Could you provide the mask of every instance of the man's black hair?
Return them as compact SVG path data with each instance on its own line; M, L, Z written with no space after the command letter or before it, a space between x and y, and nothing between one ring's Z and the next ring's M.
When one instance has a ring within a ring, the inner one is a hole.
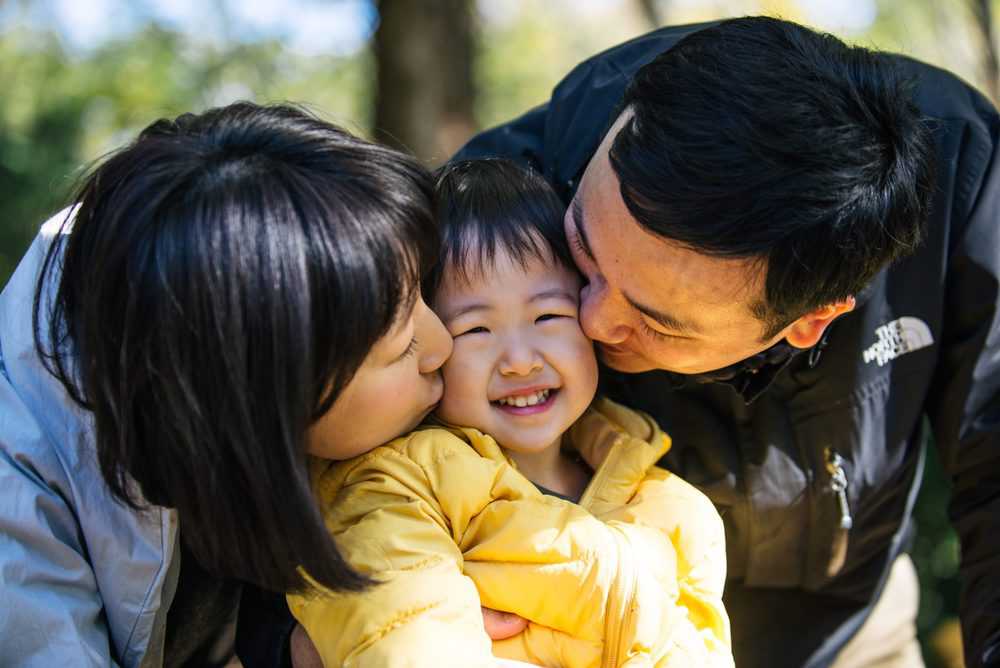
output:
M807 311L856 295L885 265L912 252L920 244L933 188L933 152L929 131L911 99L911 85L884 56L789 22L763 17L732 19L692 34L639 70L623 96L622 109L632 114L614 140L609 155L626 206L639 223L655 233L703 253L732 258L759 258L766 269L765 298L753 311L765 324L767 340Z
M469 280L479 271L492 266L498 252L506 253L523 267L534 258L547 263L556 261L575 271L563 228L564 206L552 188L542 176L509 160L489 158L453 162L439 169L436 183L435 206L442 242L439 260L425 282L425 294L433 296L447 267L461 280Z
M34 302L35 345L74 400L94 414L97 456L102 473L114 496L135 508L146 502L177 509L182 538L200 563L212 572L278 591L302 590L306 585L300 566L317 582L331 588L358 589L368 581L344 563L326 529L310 490L305 451L309 427L331 406L372 348L415 300L424 264L432 263L439 246L431 208L432 178L413 158L357 138L294 107L239 104L153 123L132 143L106 159L83 181L75 213L48 253Z

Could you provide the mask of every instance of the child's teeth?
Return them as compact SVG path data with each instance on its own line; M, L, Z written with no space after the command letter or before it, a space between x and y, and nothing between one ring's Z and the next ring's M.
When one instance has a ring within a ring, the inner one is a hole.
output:
M522 395L515 397L509 397L501 399L498 403L519 407L533 406L546 400L551 390L545 389L529 395Z

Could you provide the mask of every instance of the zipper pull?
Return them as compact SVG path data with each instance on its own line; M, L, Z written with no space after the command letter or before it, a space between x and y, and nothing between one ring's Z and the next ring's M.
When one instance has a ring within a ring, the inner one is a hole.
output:
M838 453L830 448L825 448L825 455L826 462L825 466L830 478L828 489L836 495L839 509L839 524L833 536L830 557L827 567L827 577L833 577L840 572L846 560L849 531L853 525L853 520L847 498L846 492L848 485L846 474L842 465L844 460Z
M845 530L852 529L853 521L848 502L846 492L848 485L846 474L842 466L844 459L835 451L827 447L825 451L826 459L826 468L830 476L830 488L837 496L840 512L840 521L839 528Z

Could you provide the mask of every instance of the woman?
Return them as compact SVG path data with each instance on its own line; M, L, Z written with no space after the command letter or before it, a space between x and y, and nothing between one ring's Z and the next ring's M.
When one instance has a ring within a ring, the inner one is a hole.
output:
M441 395L438 369L450 351L450 337L419 296L419 278L438 245L430 206L431 178L413 158L358 139L293 107L240 104L151 124L136 140L101 163L83 183L74 209L45 225L0 298L0 597L0 662L4 665L211 665L231 657L231 630L242 580L281 593L304 588L301 566L318 582L335 589L357 589L368 582L346 566L325 530L308 487L305 456L331 438L348 440L358 448L373 447L417 425ZM378 403L386 391L408 397L389 414Z

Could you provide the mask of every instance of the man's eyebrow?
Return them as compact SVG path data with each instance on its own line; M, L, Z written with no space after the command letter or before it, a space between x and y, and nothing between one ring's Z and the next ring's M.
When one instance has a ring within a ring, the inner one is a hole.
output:
M669 314L644 305L638 302L626 295L624 296L631 306L652 320L658 323L665 328L683 334L696 334L701 333L701 330L696 324L679 319Z
M574 230L580 241L581 248L588 258L596 263L596 259L589 243L583 223L583 219L582 206L578 197L574 197L570 205L571 211L571 216L574 226Z

